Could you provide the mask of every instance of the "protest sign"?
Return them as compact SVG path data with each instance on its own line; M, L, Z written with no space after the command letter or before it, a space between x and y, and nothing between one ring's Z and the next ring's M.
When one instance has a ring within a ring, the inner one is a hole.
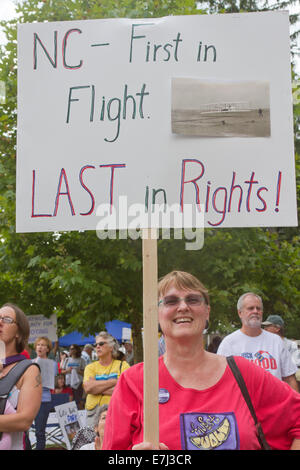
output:
M48 318L42 315L36 315L26 316L29 322L30 328L30 334L28 342L30 344L34 343L37 338L41 336L48 337L52 342L57 340L57 321L56 314L53 314Z
M122 328L122 341L131 341L132 339L132 337L131 328Z
M205 227L291 226L297 225L288 11L217 15L201 15L143 19L115 19L19 24L18 32L17 232L91 229L111 227L126 229L137 223L142 227L172 227L197 226L197 214L203 214ZM161 205L166 214L149 220L154 204ZM187 215L186 220L177 218L178 214Z
M74 401L56 406L55 409L59 425L61 429L65 442L67 446L68 450L70 450L72 445L72 441L76 433L82 426L80 419L79 413L75 402Z
M55 372L57 368L57 363L50 359L45 359L38 357L33 361L35 362L39 365L41 373L41 377L43 386L49 389L54 389L55 387Z

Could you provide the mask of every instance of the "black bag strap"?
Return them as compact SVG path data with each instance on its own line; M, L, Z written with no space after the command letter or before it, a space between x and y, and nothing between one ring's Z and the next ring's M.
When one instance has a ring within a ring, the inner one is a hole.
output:
M252 416L255 423L256 430L258 439L262 449L265 450L271 450L271 448L267 442L264 435L261 425L258 421L250 396L245 383L242 375L235 361L233 356L226 357L226 359L229 366L239 386L246 403Z
M8 396L10 392L19 379L27 369L29 367L32 365L36 365L39 368L38 364L34 364L31 360L27 359L24 356L24 360L19 361L0 381L0 414L4 413ZM0 432L0 441L2 438L3 433Z
M19 379L27 369L27 368L33 364L39 367L38 364L34 364L30 359L24 359L16 364L0 381L0 414L3 414L5 407L6 401L13 386L17 383Z

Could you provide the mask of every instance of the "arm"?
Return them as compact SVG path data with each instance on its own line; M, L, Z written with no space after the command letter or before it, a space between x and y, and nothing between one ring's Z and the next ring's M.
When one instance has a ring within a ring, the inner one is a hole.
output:
M143 428L142 424L143 402L143 381L142 368L138 374L134 373L132 377L127 380L127 373L122 373L118 381L110 401L106 419L104 437L102 450L131 450L133 445L143 442Z
M280 356L280 363L281 369L282 381L286 382L289 386L297 392L299 392L299 390L295 374L296 374L297 370L297 367L290 353L287 349L284 342L282 341L281 340L282 346L282 350Z
M268 443L275 450L286 450L291 449L291 446L299 444L297 442L300 438L300 394L296 392L286 383L269 373L264 371L264 369L241 358L236 358L239 366L243 375L259 422L260 422ZM247 372L245 366L248 362Z
M295 375L294 374L292 375L287 377L283 377L282 380L290 385L290 387L294 389L297 392L299 392L299 389Z
M300 439L294 439L294 440L291 446L290 450L300 450Z
M110 389L116 385L117 381L116 379L110 379L103 381L99 381L91 377L83 383L83 387L86 393L94 395L105 394L106 394L106 391Z
M15 414L5 415L0 415L0 432L12 432L25 431L29 429L38 412L41 403L42 389L41 377L40 372L36 366L30 366L25 372L19 382L20 386L20 389L17 409Z
M67 367L68 362L66 361L68 360L64 360L62 365L61 368L61 374L65 375L69 373L71 373L71 368L69 367Z
M85 370L86 364L83 358L81 358L80 365L77 369L77 373L82 377L84 376L84 372Z
M132 447L132 450L138 450L136 451L145 450L169 450L167 446L165 444L161 443L160 442L158 448L157 448L151 443L147 442L143 442L138 444L137 444Z
M57 351L58 351L59 343L58 341L55 341L53 350L52 350L54 355L56 355Z
M115 390L115 386L114 386L110 388L105 390L105 395L107 395L111 396L114 390Z
M129 364L125 361L122 362L121 373L122 373L129 368L130 368ZM111 396L115 388L115 385L105 390L105 395L109 395Z

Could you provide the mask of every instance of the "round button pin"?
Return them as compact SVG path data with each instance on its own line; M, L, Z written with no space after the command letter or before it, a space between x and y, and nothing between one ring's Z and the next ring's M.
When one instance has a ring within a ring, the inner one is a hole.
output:
M164 404L164 403L168 402L169 398L170 398L170 394L168 390L163 388L159 389L159 402L160 404Z

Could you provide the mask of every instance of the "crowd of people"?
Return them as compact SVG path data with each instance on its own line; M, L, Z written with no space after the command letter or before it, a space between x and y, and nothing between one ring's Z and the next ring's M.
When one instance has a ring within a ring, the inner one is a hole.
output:
M160 279L158 287L159 347L159 445L144 441L143 394L143 363L134 364L132 344L128 342L122 346L105 330L95 337L95 345L87 345L82 349L75 344L55 355L51 343L46 337L39 337L34 344L35 359L25 359L27 368L14 384L15 394L10 393L2 412L0 400L0 447L5 436L10 436L9 449L30 448L27 430L34 422L37 449L45 449L45 429L51 406L51 395L67 393L70 401L75 401L79 409L86 409L86 424L77 433L72 442L72 450L209 450L248 450L271 449L279 450L300 449L300 395L297 380L299 353L297 345L284 337L284 320L279 315L270 315L263 322L263 300L255 292L247 292L238 299L237 312L241 322L241 328L224 337L215 337L207 347L202 336L208 330L211 311L209 293L203 284L191 274L180 271L173 271ZM0 308L0 338L6 346L6 355L0 377L0 386L21 359L29 333L26 316L19 308L10 303ZM9 410L8 403L14 411Z
M86 424L93 431L89 435L101 432L94 430L99 427L103 428L108 404L120 374L130 366L126 359L133 365L132 343L127 342L126 346L120 346L117 340L105 331L99 333L95 340L95 346L87 344L82 348L74 343L67 349L59 350L57 342L53 344L47 337L43 336L37 338L32 348L28 346L28 341L30 330L27 318L23 311L17 306L13 304L5 304L0 309L0 352L5 351L0 358L0 450L28 450L32 448L28 431L31 426L35 431L34 449L43 451L46 447L46 427L49 415L53 408L53 395L62 394L67 394L69 401L75 401L79 410L86 409ZM103 430L99 436L95 436L93 440L95 450L102 446ZM23 370L17 375L18 364L22 364ZM78 441L85 443L82 439Z

